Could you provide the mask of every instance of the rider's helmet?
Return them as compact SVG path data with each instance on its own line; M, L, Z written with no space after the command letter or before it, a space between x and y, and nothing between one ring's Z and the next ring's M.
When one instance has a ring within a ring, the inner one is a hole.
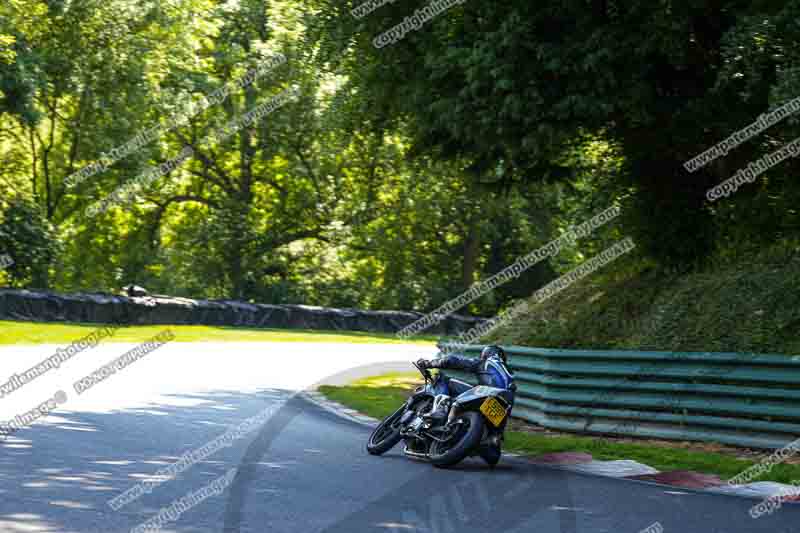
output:
M492 357L498 357L502 360L504 364L507 364L507 357L505 351L500 347L496 345L489 345L484 348L481 353L480 357L482 362Z

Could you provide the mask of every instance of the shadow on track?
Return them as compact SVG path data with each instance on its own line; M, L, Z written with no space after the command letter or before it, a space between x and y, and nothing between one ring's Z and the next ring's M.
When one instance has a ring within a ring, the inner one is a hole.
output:
M376 500L322 530L326 533L426 531L441 533L472 531L509 531L522 526L539 513L547 513L554 525L548 531L562 533L577 533L577 522L566 473L553 469L543 469L519 460L507 459L492 472L481 462L469 460L452 469L436 469L432 467L399 487L391 489ZM244 454L236 476L229 489L224 518L224 533L241 533L244 504L258 475L257 465L267 455L273 442L296 416L319 408L300 394L294 394L261 429ZM340 374L327 379L325 383L341 381ZM358 374L358 368L342 373L350 375ZM393 460L396 456L386 456L380 460ZM375 469L375 476L381 475L380 467ZM374 373L376 367L370 364L369 371ZM398 455L397 459L408 460Z

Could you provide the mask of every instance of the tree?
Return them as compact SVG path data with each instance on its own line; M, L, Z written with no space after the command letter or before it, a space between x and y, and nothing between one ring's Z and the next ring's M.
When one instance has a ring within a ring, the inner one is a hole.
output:
M2 221L0 221L0 253L9 255L14 262L6 270L11 282L12 286L28 286L48 289L49 269L58 251L58 246L52 226L47 220L39 206L27 200L18 197L13 199L2 211Z
M778 76L784 88L795 75L791 63L799 31L795 22L799 3L722 1L609 3L605 0L534 2L522 0L489 4L467 2L442 13L395 44L376 49L373 39L399 23L424 3L387 5L357 21L348 11L360 2L317 1L321 15L317 36L322 47L348 50L343 67L360 97L389 119L401 118L411 123L416 147L450 159L469 160L478 179L536 183L552 180L575 181L575 169L562 163L564 153L594 136L621 147L624 164L614 187L627 192L626 221L641 248L665 265L686 268L699 263L712 252L717 234L713 218L715 210L705 199L706 189L727 178L740 162L752 159L758 145L744 146L731 158L689 174L682 164L756 118L770 106L770 90Z

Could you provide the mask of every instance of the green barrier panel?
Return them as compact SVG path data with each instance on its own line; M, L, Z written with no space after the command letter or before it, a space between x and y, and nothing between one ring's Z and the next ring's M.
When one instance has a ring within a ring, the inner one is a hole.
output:
M587 434L629 436L716 442L748 447L771 449L780 448L800 437L800 361L786 355L695 352L643 352L624 350L560 350L513 346L504 346L518 386L514 416L550 429ZM484 346L468 346L458 351L462 355L477 357ZM446 371L448 375L474 383L474 377L458 372Z

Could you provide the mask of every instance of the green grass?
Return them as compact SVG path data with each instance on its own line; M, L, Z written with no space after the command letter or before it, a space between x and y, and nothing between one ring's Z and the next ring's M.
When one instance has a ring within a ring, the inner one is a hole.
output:
M388 374L382 376L363 379L344 387L322 386L318 389L329 398L370 416L381 419L396 411L409 395L415 384L420 382L420 374Z
M506 450L532 456L549 453L566 452L583 452L591 454L596 460L608 460L629 459L638 461L662 471L679 470L689 470L716 475L728 480L756 463L752 461L736 458L725 454L676 448L672 448L667 445L657 445L616 442L601 438L578 436L551 436L518 431L507 431L506 436ZM387 374L387 375L359 380L348 386L341 387L325 386L319 390L331 399L372 417L381 419L394 412L408 396L415 385L420 382L419 376L412 374ZM800 465L780 464L757 480L762 481L771 481L787 483L800 479Z
M730 479L756 463L718 453L652 445L613 442L605 439L579 436L542 436L521 432L509 432L507 436L507 446L510 451L531 455L561 452L583 452L591 454L596 460L607 460L630 459L646 464L661 471L680 470L690 470L710 474L717 474L723 479ZM789 483L800 478L800 465L781 464L776 466L769 472L756 480Z
M166 328L172 329L176 336L177 342L320 342L353 343L361 344L384 343L400 344L410 342L416 344L429 344L435 342L436 337L422 336L406 341L400 340L392 334L304 330L289 330L202 326L170 325L150 325L146 326L126 326L118 330L113 337L104 340L104 342L128 342L133 343L145 341ZM0 321L0 345L19 344L68 344L103 326L101 324L45 323L14 321Z
M623 269L625 258L620 259L620 269L608 268L591 276L540 304L532 305L530 311L494 333L490 339L503 344L558 348L744 352L796 355L800 353L800 265L796 252L779 248L766 250L759 254L717 264L702 271L680 275L663 273L651 268Z

